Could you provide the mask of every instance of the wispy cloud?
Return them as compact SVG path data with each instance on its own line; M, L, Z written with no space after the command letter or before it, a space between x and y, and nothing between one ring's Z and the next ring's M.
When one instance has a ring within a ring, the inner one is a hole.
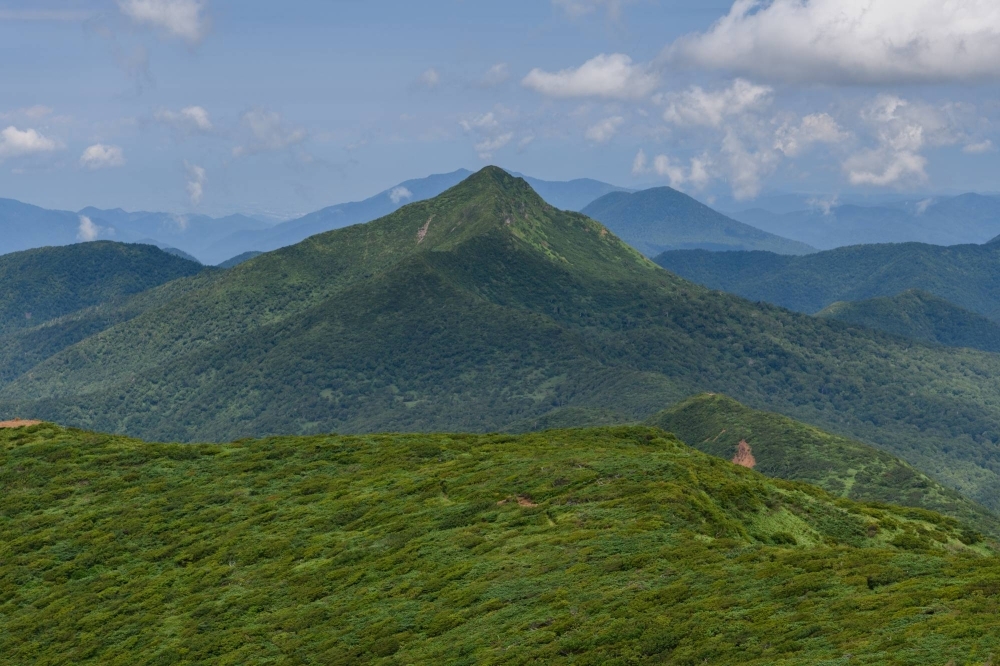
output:
M203 167L193 164L185 162L185 168L187 172L187 181L186 188L189 199L193 206L197 206L201 203L204 193L204 186L207 180L206 171Z
M179 38L193 44L201 41L207 33L210 24L205 12L206 0L118 0L119 9L137 24L153 27L170 36Z

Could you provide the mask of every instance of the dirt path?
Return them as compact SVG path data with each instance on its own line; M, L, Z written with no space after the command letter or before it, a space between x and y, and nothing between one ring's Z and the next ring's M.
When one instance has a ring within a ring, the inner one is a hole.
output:
M14 419L15 420L4 421L0 421L0 429L11 429L27 427L35 425L39 425L42 421L32 421L28 420Z

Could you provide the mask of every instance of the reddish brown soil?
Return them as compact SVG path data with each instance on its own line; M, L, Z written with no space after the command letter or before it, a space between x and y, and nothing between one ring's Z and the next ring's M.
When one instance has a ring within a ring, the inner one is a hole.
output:
M28 420L14 419L15 420L4 421L0 422L0 429L10 429L26 427L37 425L41 423L41 421L32 421Z
M752 453L752 449L746 440L741 440L738 446L737 452L732 462L737 465L752 469L756 467L756 461Z

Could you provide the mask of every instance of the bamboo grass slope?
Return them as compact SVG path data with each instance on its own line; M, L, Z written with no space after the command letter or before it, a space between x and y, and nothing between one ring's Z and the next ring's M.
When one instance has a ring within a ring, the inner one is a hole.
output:
M109 328L44 358L0 387L0 412L165 441L221 441L274 434L520 430L534 425L637 422L695 393L717 392L886 449L989 508L1000 506L1000 356L966 349L944 349L708 291L657 267L592 219L548 207L524 181L488 167L438 197L409 205L381 220L315 236L298 245L258 257L231 269L182 281L175 298L153 298Z
M725 459L733 459L742 442L748 445L755 461L754 469L768 476L817 485L835 496L857 500L923 508L951 516L994 536L1000 536L1000 518L946 487L899 459L860 442L830 434L780 415L751 409L726 396L706 394L688 399L649 419L645 424L665 429L700 451Z
M416 435L283 437L221 445L154 444L43 424L0 434L0 653L8 663L139 664L405 663L744 664L983 664L1000 649L1000 565L992 547L959 522L928 511L857 504L807 485L778 481L695 451L659 429L640 427L553 431L526 435Z

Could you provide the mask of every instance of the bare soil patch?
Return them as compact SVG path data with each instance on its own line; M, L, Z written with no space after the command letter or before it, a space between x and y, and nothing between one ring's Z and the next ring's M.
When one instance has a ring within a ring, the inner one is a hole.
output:
M738 446L736 454L732 461L734 464L751 469L755 468L756 462L752 452L752 449L746 440L741 440Z
M41 421L26 420L18 419L12 419L14 420L0 421L0 429L11 429L27 427L41 424Z

